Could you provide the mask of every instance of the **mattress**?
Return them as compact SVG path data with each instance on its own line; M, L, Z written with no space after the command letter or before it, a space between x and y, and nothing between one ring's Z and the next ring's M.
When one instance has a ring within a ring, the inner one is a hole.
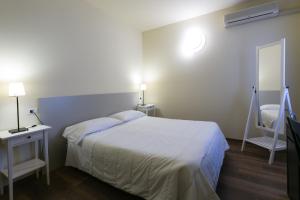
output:
M219 199L215 191L224 156L224 152L229 148L228 144L218 125L213 122L209 122L182 120L148 117L146 116L114 127L99 133L92 134L84 138L79 145L69 142L66 160L66 165L74 167L86 172L113 186L148 200L200 200L198 199L212 200Z

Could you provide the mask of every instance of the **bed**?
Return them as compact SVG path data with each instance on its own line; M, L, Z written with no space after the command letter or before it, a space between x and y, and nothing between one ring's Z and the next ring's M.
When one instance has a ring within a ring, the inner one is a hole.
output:
M217 124L213 122L193 121L140 116L136 119L128 120L101 131L96 131L81 138L80 142L75 142L70 135L63 133L68 142L66 161L66 166L72 166L90 174L95 177L113 186L148 200L197 200L201 199L210 200L219 199L215 191L225 152L229 147L223 134Z

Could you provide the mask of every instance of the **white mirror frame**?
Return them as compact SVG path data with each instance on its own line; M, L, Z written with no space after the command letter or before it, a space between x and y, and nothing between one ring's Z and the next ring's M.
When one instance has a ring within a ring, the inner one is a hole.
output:
M257 90L256 86L253 87L252 92L251 101L246 125L244 133L243 143L242 144L241 151L243 151L247 142L257 145L270 151L269 163L270 165L274 162L275 152L280 151L286 149L286 142L278 138L281 128L284 130L285 123L281 123L285 121L285 107L287 106L288 111L290 116L292 116L293 112L290 98L288 89L285 84L285 47L286 49L285 42L285 37L279 41L281 45L282 52L281 56L282 83L281 82L282 88L280 100L280 107L277 121L274 128L270 128L262 126L258 126L258 114L259 104L258 99ZM269 133L273 133L273 136L271 137L265 134L261 137L249 137L250 128L254 121L258 129L269 132ZM257 66L256 68L258 73L259 58L258 52L259 48L267 46L265 45L263 46L257 47L256 51L257 53ZM253 114L256 114L255 120ZM258 83L259 79L255 81ZM258 78L258 74L257 72L256 75ZM270 45L275 43L271 43Z
M280 100L283 95L286 87L285 80L285 76L286 52L286 40L287 39L283 38L278 41L269 43L264 45L258 46L256 48L256 84L257 100L256 98L258 108L256 108L257 112L256 123L257 126L260 126L260 120L259 95L259 51L260 49L275 45L280 44L281 48L281 83Z

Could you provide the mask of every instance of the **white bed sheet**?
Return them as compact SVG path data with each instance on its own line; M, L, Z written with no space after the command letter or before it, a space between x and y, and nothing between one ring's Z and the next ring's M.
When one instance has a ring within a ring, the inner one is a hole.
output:
M149 200L210 200L219 199L215 191L224 156L224 152L229 148L224 136L216 123L212 122L206 122L147 117L143 117L138 119L112 128L105 131L87 136L80 145L72 143L68 143L68 149L66 161L66 165L75 167L88 173L116 187Z

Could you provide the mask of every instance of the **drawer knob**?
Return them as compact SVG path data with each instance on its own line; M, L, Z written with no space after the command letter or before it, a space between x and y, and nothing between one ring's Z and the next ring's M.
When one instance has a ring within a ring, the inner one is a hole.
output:
M27 136L27 139L31 139L31 136Z

